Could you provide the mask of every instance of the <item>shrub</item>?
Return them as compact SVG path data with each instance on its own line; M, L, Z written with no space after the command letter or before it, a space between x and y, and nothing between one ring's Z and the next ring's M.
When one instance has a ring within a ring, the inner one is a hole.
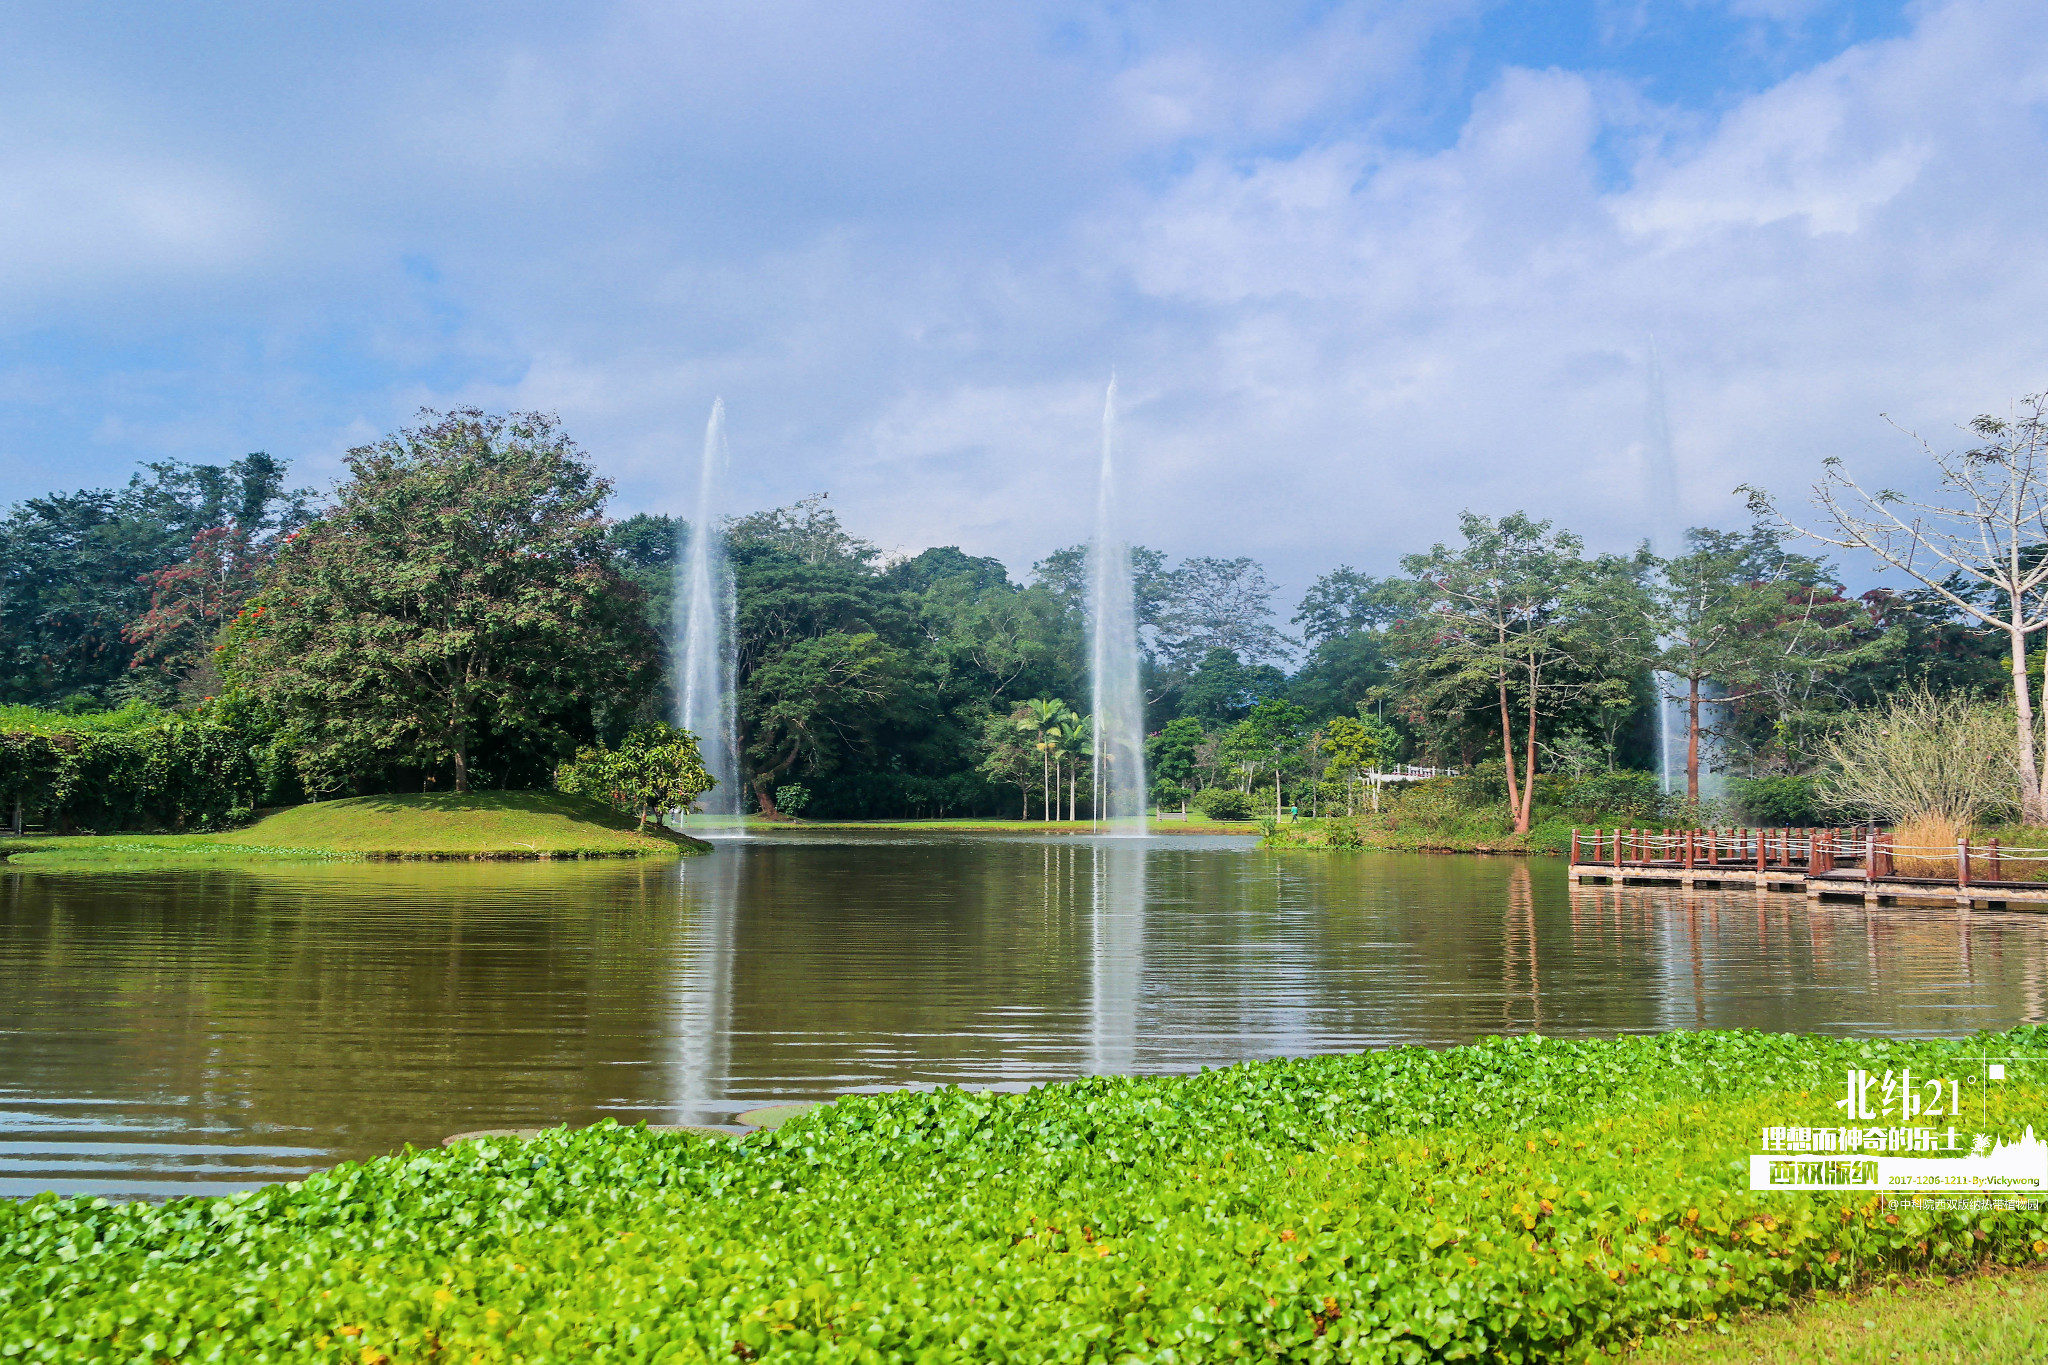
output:
M1505 806L1508 798L1508 790L1505 765L1501 759L1489 759L1478 764L1454 778L1439 779L1454 793L1459 804L1469 808L1477 808L1496 805Z
M1487 840L1507 835L1513 824L1504 800L1470 800L1476 788L1464 778L1437 778L1407 785L1406 790L1390 791L1383 801L1386 823L1392 828L1454 839Z
M554 781L559 790L600 800L637 817L643 827L649 816L692 806L698 798L716 784L703 765L697 738L692 732L659 722L633 729L617 748L581 748L573 761L559 766Z
M1563 804L1574 814L1588 819L1601 816L1624 822L1655 823L1662 814L1665 800L1656 774L1639 770L1617 769L1590 772L1566 782L1561 793Z
M1923 688L1898 693L1882 708L1857 713L1821 746L1828 766L1817 787L1822 807L1855 818L1868 814L1899 825L1936 817L1953 826L1969 828L1986 815L2011 809L2017 797L2013 713L1962 694L1936 695Z
M1814 780L1806 776L1779 775L1770 777L1732 780L1729 785L1730 796L1747 820L1764 825L1795 826L1814 826L1826 822L1818 803Z
M1355 850L1363 847L1362 833L1355 821L1342 819L1332 819L1322 822L1325 845L1330 848Z
M793 818L801 816L802 812L810 802L811 796L809 789L801 784L786 784L777 787L775 793L776 808L783 814Z
M1192 803L1195 810L1214 821L1249 820L1254 816L1254 805L1251 795L1229 788L1208 787L1195 796Z

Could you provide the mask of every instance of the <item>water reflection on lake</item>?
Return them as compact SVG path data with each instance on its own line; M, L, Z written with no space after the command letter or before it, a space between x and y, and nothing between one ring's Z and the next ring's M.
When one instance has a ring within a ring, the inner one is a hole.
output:
M1536 1030L1559 1035L1726 1026L1850 1033L1955 1034L2043 1018L2048 919L2020 914L1811 905L1797 896L1569 886L1556 862L1361 854L1260 853L1245 840L1179 836L1137 840L781 833L678 864L336 865L84 876L0 869L0 1194L50 1189L152 1195L232 1189L472 1128L591 1121L716 1122L770 1100L946 1083L1011 1087L1088 1072L1165 1072L1255 1058Z

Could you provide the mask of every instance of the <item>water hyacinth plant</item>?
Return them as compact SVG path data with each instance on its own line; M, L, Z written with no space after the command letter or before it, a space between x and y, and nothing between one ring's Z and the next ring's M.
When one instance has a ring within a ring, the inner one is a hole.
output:
M1822 1122L1848 1068L1961 1077L1963 1111L2015 1131L2047 1099L2048 1032L2030 1028L1962 1042L1869 1042L1746 1033L1698 1033L1570 1043L1537 1038L1250 1064L1183 1077L1086 1079L1016 1094L904 1093L850 1098L737 1141L602 1126L392 1156L232 1198L147 1205L46 1197L0 1207L0 1357L12 1361L720 1361L1585 1360L1607 1358L1656 1333L1713 1329L1730 1314L1899 1269L1950 1271L2048 1258L2048 1231L2039 1212L1918 1208L1859 1192L1750 1192L1746 1159L1763 1127L1803 1114ZM1981 1087L1971 1059L1991 1051L2011 1059L2011 1081Z

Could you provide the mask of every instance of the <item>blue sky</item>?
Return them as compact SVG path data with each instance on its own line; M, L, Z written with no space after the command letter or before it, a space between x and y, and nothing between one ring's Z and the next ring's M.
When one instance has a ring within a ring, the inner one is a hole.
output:
M710 401L726 398L738 502L759 507L828 489L849 525L895 550L952 542L1017 566L1085 535L1103 381L1119 372L1135 534L1171 552L1258 555L1293 589L1338 561L1378 571L1452 531L1461 508L1551 516L1616 549L1665 523L1738 522L1737 482L1795 493L1831 453L1890 483L1912 477L1913 450L1878 414L1945 440L1954 423L2048 384L2044 342L2048 39L2028 3L1267 4L764 4L10 6L0 91L0 500L123 479L139 459L217 460L265 448L325 485L345 452L429 405L551 408L618 483L620 510L683 510ZM1653 344L1677 463L1675 509L1654 508Z

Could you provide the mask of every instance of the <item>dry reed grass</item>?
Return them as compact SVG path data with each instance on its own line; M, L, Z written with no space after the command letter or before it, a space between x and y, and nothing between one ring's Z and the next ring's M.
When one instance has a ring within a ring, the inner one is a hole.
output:
M1956 876L1955 846L1966 830L1957 822L1944 816L1928 815L1900 823L1893 832L1894 870L1898 875L1952 879ZM1931 850L1948 849L1945 856ZM1922 852L1902 851L1917 848Z

